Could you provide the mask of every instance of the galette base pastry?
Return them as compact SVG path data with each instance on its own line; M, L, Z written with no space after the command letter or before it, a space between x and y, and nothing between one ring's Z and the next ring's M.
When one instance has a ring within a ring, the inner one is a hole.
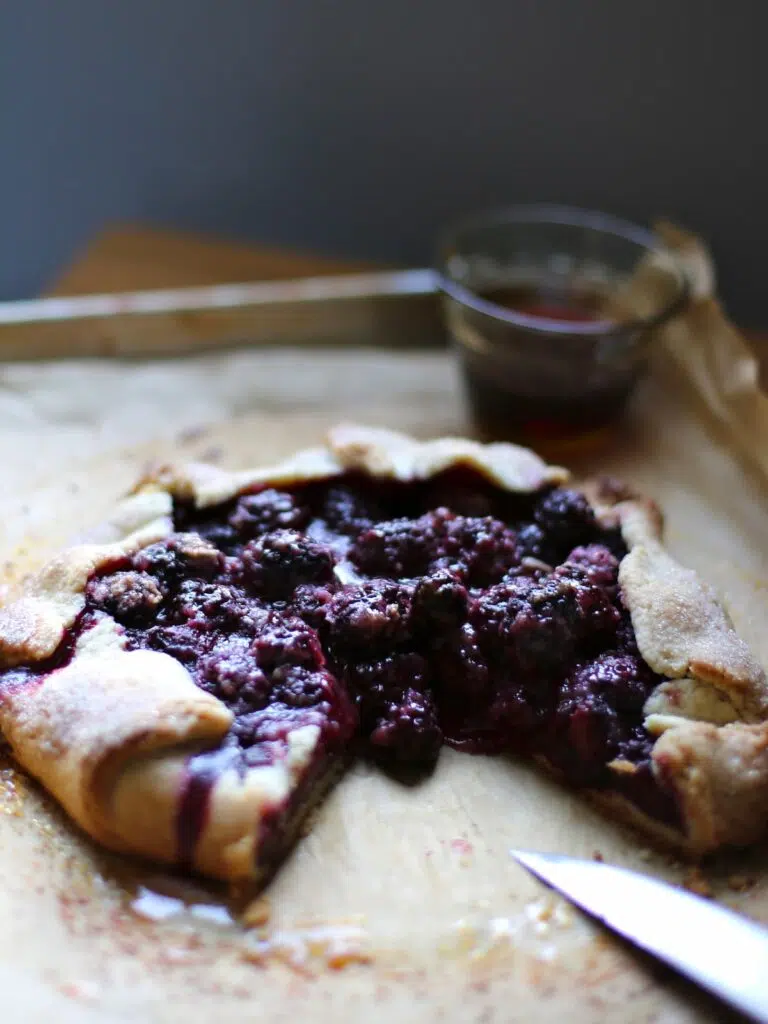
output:
M768 824L768 690L764 673L733 629L709 587L664 551L656 507L608 482L568 488L568 474L519 447L448 438L424 443L384 430L342 425L331 432L327 446L301 452L283 465L231 473L203 465L164 469L144 479L102 528L99 542L70 548L51 561L0 612L0 729L20 764L43 783L79 825L102 845L222 879L266 879L284 857L308 812L352 757L364 755L395 774L429 771L444 743L465 751L529 756L618 815L691 856L757 840Z

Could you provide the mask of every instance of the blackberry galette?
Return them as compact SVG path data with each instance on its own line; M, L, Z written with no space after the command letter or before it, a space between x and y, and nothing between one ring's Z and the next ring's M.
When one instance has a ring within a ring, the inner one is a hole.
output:
M386 771L411 777L432 770L444 744L472 753L529 756L618 815L691 855L758 839L768 820L768 689L764 675L705 584L671 558L660 543L660 517L652 504L607 481L573 489L566 472L515 446L448 439L422 443L388 431L343 425L331 432L327 447L309 450L276 467L236 474L201 465L155 472L120 505L99 542L67 549L38 573L0 613L0 728L18 761L47 787L81 826L103 845L224 879L267 878L288 850L305 816L353 756L371 758Z

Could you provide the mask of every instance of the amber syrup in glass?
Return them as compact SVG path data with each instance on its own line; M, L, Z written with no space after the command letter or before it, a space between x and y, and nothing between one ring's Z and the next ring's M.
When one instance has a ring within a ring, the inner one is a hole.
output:
M583 451L604 444L625 403L632 383L623 372L596 388L585 385L584 392L567 396L529 395L519 386L519 373L507 375L500 374L497 365L490 374L479 360L469 358L464 363L466 392L477 431L485 440L511 440L551 454ZM557 321L561 324L584 324L610 321L604 312L604 297L597 291L556 292L524 286L504 286L478 292L483 298L497 305L529 316ZM573 346L572 373L576 379L587 376L581 347ZM569 337L567 333L562 338L564 364L568 362Z

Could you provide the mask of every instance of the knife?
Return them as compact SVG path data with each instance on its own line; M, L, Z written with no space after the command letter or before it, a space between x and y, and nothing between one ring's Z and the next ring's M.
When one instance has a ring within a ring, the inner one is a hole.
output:
M576 859L563 855L513 851L512 857L538 879L559 892L591 916L633 944L668 964L680 973L761 1024L768 1022L768 931L731 910L684 890L645 875L594 861Z
M379 271L262 282L0 302L0 360L68 357L173 355L242 344L339 345L374 345L423 347L446 344L439 311L437 275L429 267L398 271Z

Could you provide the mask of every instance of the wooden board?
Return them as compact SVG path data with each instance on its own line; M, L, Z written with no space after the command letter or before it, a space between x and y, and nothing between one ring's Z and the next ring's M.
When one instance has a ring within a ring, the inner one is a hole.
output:
M371 270L371 263L311 253L298 252L272 247L232 242L213 237L132 224L116 224L102 230L58 276L47 291L49 295L83 295L92 293L176 288L261 280L276 280L297 277Z

